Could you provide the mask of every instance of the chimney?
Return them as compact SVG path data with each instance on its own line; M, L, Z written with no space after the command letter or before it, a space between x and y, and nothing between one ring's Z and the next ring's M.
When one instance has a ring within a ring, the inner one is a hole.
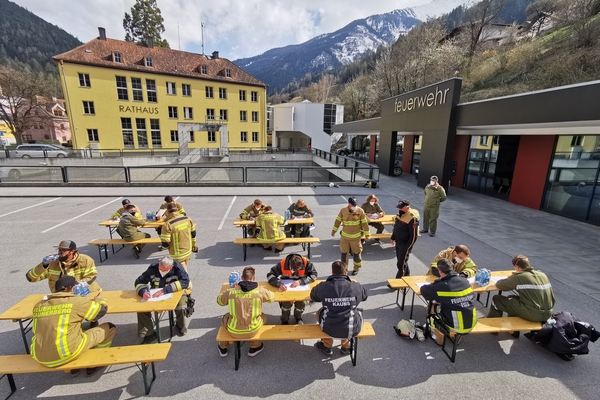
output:
M219 52L217 51L213 51L212 56L212 58L216 60L219 59Z
M105 28L99 27L98 26L99 35L99 39L105 41L106 41L106 32Z
M153 39L152 37L148 37L144 40L146 41L146 46L149 48L153 48Z

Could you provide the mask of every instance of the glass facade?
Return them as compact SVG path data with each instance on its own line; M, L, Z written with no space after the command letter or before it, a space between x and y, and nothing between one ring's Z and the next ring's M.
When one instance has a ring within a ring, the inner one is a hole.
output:
M588 222L600 226L600 136L559 136L557 140L542 205L543 210L562 215L566 217Z

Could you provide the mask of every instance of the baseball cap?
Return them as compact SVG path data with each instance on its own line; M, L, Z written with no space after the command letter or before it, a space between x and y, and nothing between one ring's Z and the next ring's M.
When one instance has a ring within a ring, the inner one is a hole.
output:
M410 201L406 200L402 199L404 200L399 200L399 201L396 207L400 209L406 206L410 206Z
M348 199L348 203L352 205L353 206L357 206L358 202L358 201L356 197L349 197Z
M430 180L438 180L438 177L434 175L432 176L431 176Z
M77 284L77 281L74 277L69 275L65 275L57 280L55 284L55 291L57 292L61 292L66 290L64 289L69 289L73 287Z
M123 199L122 201L122 205L124 206L131 203L129 199Z
M68 240L64 240L60 242L60 243L57 247L62 250L77 250L77 247L75 242Z

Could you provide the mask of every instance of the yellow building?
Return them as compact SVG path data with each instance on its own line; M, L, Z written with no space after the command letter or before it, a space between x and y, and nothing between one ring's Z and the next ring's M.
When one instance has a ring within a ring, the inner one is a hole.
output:
M180 145L187 145L191 148L212 148L227 147L234 149L263 148L267 146L266 122L266 85L226 59L220 58L217 51L209 56L162 48L153 47L151 41L145 46L119 40L107 39L103 28L99 28L100 37L53 58L58 67L66 103L75 148L120 149L177 149ZM189 142L181 143L178 123L214 123L227 125L228 134L205 131L192 132ZM221 143L224 137L228 143Z
M0 146L7 146L16 144L16 140L9 127L8 126L4 121L0 120Z

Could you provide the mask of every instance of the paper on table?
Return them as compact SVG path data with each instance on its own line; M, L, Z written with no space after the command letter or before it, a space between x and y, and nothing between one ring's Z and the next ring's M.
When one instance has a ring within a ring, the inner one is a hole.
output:
M300 284L299 286L295 287L291 287L291 284L295 281L293 280L282 280L281 283L286 287L287 291L306 291L310 290L310 285L304 285Z
M497 283L500 279L501 280L508 278L508 276L492 276L494 277L490 277L490 281L495 282L493 283Z
M297 220L304 220L307 218L301 217L295 217L292 219Z
M417 283L417 286L420 288L426 285L428 285L432 283L430 282L421 282Z
M142 297L142 302L149 301L153 302L166 300L172 298L172 293L167 293L169 294L164 294L160 296L155 298L154 297L150 297L148 300L144 300ZM150 294L151 296L163 289L150 289Z

